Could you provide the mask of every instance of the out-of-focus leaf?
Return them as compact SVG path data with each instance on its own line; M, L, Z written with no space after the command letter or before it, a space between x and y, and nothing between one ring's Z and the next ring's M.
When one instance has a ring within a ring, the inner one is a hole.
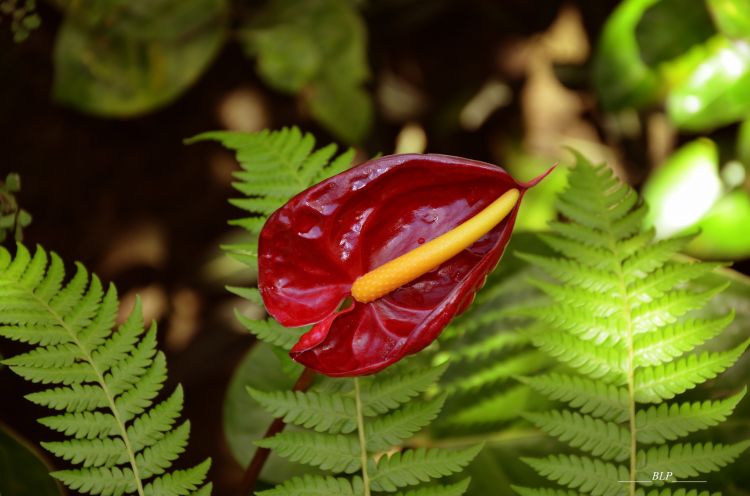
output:
M667 98L667 110L672 122L680 128L693 131L707 130L737 121L750 114L750 45L744 41L732 41L722 36L717 36L709 41L706 46L708 55L704 61L697 65L685 80L677 83L670 91Z
M49 474L49 468L35 450L26 442L0 426L0 495L17 496L58 496L64 493L55 481Z
M187 2L179 0L139 0L130 2L121 1L95 4L98 8L76 10L72 6L59 32L54 51L55 66L54 97L59 101L86 112L109 117L127 117L144 113L169 103L187 89L201 74L221 48L226 34L226 5L224 0L202 0Z
M359 142L369 129L372 118L372 102L362 86L369 74L366 55L366 31L364 23L352 2L345 0L307 0L303 2L291 2L287 0L273 0L252 22L243 35L244 47L247 54L258 57L258 71L267 84L280 91L288 93L299 93L307 103L313 116L345 142Z
M720 199L706 215L696 225L701 228L701 234L687 247L687 253L704 258L739 259L750 257L750 195L744 190L735 190Z
M746 169L750 169L750 116L741 123L738 133L737 142L737 157L742 162Z
M705 0L660 0L645 10L635 30L635 34L642 60L648 65L653 67L679 56L690 49L694 45L704 42L716 32L712 23L710 15L706 8Z
M225 435L231 451L239 465L246 466L257 449L254 442L262 438L264 433L273 420L272 415L266 412L247 392L247 386L263 391L280 390L291 390L295 381L284 371L278 354L274 352L270 345L258 342L237 367L229 385L224 402L223 422ZM272 452L261 475L263 480L274 483L280 483L293 476L311 472L305 466L288 461Z
M547 229L547 223L557 217L555 202L557 194L563 190L567 183L568 163L560 163L552 173L543 181L534 187L526 191L516 221L516 230L522 230L539 231ZM552 161L543 158L522 153L518 153L508 158L506 168L516 177L520 179L535 177L547 170L552 165Z
M646 225L655 227L658 237L666 237L694 225L710 210L721 194L722 186L718 170L718 151L714 142L706 138L701 138L685 145L676 152L649 177L643 188L642 195L649 207L649 211L645 221Z
M607 110L611 111L629 107L640 107L653 102L658 98L659 82L657 73L644 63L641 57L635 31L639 21L646 10L659 0L626 0L619 5L608 19L605 25L595 53L593 72L594 85L603 107Z
M750 39L750 3L745 0L707 0L708 6L718 29L729 37Z
M367 92L361 87L338 81L335 79L320 81L314 84L307 96L311 111L313 116L345 142L358 142L365 136L370 127L373 116L373 107L371 99Z
M21 241L23 237L23 229L31 223L32 219L31 215L25 210L19 207L16 195L21 189L21 181L20 176L16 173L8 173L4 181L0 181L0 242L4 241L9 233L16 241Z

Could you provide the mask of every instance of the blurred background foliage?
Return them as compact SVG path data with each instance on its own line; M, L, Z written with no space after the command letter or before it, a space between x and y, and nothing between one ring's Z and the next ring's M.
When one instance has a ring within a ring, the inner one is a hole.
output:
M25 228L26 242L57 250L66 260L80 260L121 289L125 309L141 293L147 319L159 320L173 376L188 389L186 411L195 428L188 464L213 455L217 494L227 494L238 484L249 450L226 442L222 431L263 430L263 420L239 386L268 373L275 380L290 380L251 358L253 339L234 321L233 307L250 316L262 316L262 310L224 292L225 283L252 285L254 277L220 254L219 246L242 236L225 225L238 214L227 202L236 165L228 153L207 145L185 147L181 140L209 129L257 130L295 124L314 133L321 144L333 141L356 146L361 160L378 153L431 151L465 156L503 165L521 180L530 178L556 162L561 164L550 178L529 193L517 221L519 230L542 230L553 215L554 194L564 186L570 146L596 161L607 161L622 178L639 188L652 208L648 221L662 236L700 228L702 233L689 248L690 255L734 261L734 269L721 275L734 281L726 301L747 316L750 288L744 273L750 270L750 1L739 0L297 0L0 0L0 134L3 143L0 226L7 245ZM516 460L519 449L544 450L546 442L510 413L539 402L510 378L546 365L535 359L524 340L494 334L524 325L494 314L483 319L479 334L463 328L469 314L447 333L444 348L426 359L472 355L472 368L448 371L443 380L450 399L434 433L414 442L450 444L482 436L493 440L471 468L478 488L495 488L528 471ZM0 438L0 451L18 450L20 435L35 443L45 434L32 420L43 415L21 398L27 386L0 369L1 419L18 433ZM508 281L477 300L476 313L533 297L523 282L525 265L507 256ZM746 406L726 437L748 432L750 412ZM737 384L748 380L747 359L735 371ZM486 399L467 410L465 399L479 395ZM493 366L516 358L501 371ZM270 470L283 477L284 466Z

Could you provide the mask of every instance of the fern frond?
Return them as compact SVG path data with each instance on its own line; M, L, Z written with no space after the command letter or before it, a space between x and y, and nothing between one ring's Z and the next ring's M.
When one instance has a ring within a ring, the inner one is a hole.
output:
M35 346L29 351L4 360L10 369L28 380L54 386L26 396L32 402L60 411L58 415L42 418L40 422L72 439L41 443L48 451L78 467L52 473L70 488L88 494L155 494L148 488L158 488L157 494L187 495L198 489L205 477L209 461L187 471L166 473L185 448L189 434L189 422L173 427L182 409L182 391L179 387L172 395L157 405L153 405L166 377L166 362L163 354L156 350L156 327L145 330L138 301L125 323L115 329L118 301L114 286L105 287L79 263L72 279L64 285L64 268L58 256L49 256L39 247L33 256L20 244L14 258L0 248L0 287L5 295L0 313L1 335Z
M636 417L637 441L644 443L663 443L718 424L726 419L746 393L746 387L742 391L724 400L684 403L662 404L638 411Z
M363 486L362 479L358 477L354 477L351 481L346 478L340 478L329 476L308 475L292 478L277 486L272 489L258 492L257 496L357 496L363 494Z
M308 464L326 470L337 472L352 473L360 469L359 446L356 437L344 435L331 435L314 432L283 432L273 437L260 440L256 442L258 446L271 449L280 455L292 461Z
M416 433L435 419L442 408L446 398L445 394L423 403L408 403L399 409L376 418L371 422L366 432L368 448L375 452L387 450L394 446L400 445L402 441L409 439Z
M365 415L372 416L385 413L396 408L423 393L441 377L449 364L444 364L437 367L421 368L378 380L374 378L363 378L364 387L362 393L362 402Z
M709 379L713 378L733 365L750 344L750 339L731 350L720 352L704 352L700 354L694 354L669 363L656 366L637 369L635 374L634 395L637 401L645 403L649 402L655 403L665 399L669 399Z
M605 460L621 461L627 458L630 438L628 431L616 424L566 410L554 410L544 413L529 413L524 416L546 433L556 437L574 447L590 453Z
M581 457L574 455L552 455L545 458L524 458L523 460L543 476L562 485L593 496L612 495L618 494L623 487L619 480L628 480L628 471L624 466L607 463L587 457Z
M748 445L744 443L728 446L707 444L664 444L724 421L746 392L719 401L663 403L715 377L733 365L750 345L750 339L730 350L690 353L719 335L733 320L733 312L720 317L695 318L696 312L706 307L714 296L726 288L726 284L702 289L692 282L716 269L720 264L678 261L675 256L694 237L693 233L654 242L654 231L641 228L646 208L631 188L617 180L606 166L593 166L577 153L577 166L569 173L569 187L558 197L557 208L566 221L551 222L552 233L540 236L559 256L520 255L543 270L548 278L535 277L531 282L548 296L548 301L523 313L537 321L542 329L532 336L533 344L569 369L565 374L551 373L543 376L520 379L532 388L553 400L566 402L581 413L568 410L526 414L535 425L569 445L590 453L592 457L562 455L526 460L541 475L585 494L646 494L634 483L668 467L675 475L686 476L717 469L729 463ZM559 494L553 490L520 489L520 494ZM629 461L629 467L610 464L606 460ZM638 443L656 445L646 450L638 448ZM639 404L654 404L640 409Z
M678 478L693 477L705 473L716 471L735 460L738 456L750 446L750 440L730 445L714 444L709 442L702 444L678 444L670 446L666 445L650 448L646 451L639 451L637 460L638 471L642 474L651 474L662 469L668 465L671 472Z
M429 481L433 479L453 474L464 468L479 452L483 446L479 445L464 449L453 451L442 449L427 449L423 448L411 449L396 453L390 456L383 456L371 470L371 486L373 490L390 492L405 487Z
M315 392L285 391L277 391L265 392L250 388L247 392L267 410L276 417L283 419L286 424L292 424L314 429L319 432L327 432L332 434L343 433L350 433L356 429L356 423L355 419L356 409L354 400L350 397L337 394L323 394Z
M520 496L580 496L580 493L574 491L557 489L543 488L531 488L512 485L512 489Z
M533 389L553 400L569 403L572 407L580 409L582 413L605 419L620 422L628 418L628 392L626 388L612 385L577 376L555 373L540 376L521 378L522 381Z
M397 492L394 496L462 496L468 488L470 481L469 477L457 483L449 485L435 485L406 490Z

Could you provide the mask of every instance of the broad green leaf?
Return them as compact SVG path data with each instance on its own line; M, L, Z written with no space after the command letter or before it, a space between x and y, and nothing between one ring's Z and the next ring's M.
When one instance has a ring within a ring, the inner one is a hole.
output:
M750 36L750 2L742 0L707 0L708 7L716 25L723 33L730 37L748 39Z
M62 494L61 489L52 477L48 473L50 469L38 453L27 443L0 426L0 495L17 496L58 496Z
M635 30L637 42L640 50L641 59L649 66L655 67L680 55L689 50L692 46L703 42L715 33L709 13L706 8L705 0L660 0L645 10Z
M188 2L177 0L139 1L130 3L114 2L92 14L85 11L72 10L60 28L54 51L55 72L53 93L56 100L85 112L110 117L128 117L151 111L172 101L188 88L201 74L222 47L226 34L226 5L224 0L200 0Z
M224 402L223 415L224 432L232 454L241 466L246 466L256 450L254 442L262 438L265 431L273 420L272 415L264 410L247 392L246 387L267 391L278 390L291 390L295 381L284 373L278 357L266 343L258 342L237 367L228 388ZM300 465L290 462L272 452L261 476L264 481L279 483L293 476L300 475L311 471Z
M685 80L677 82L668 94L666 104L669 117L677 127L690 131L699 131L708 130L740 120L750 114L750 45L745 41L732 41L720 35L708 41L705 47L707 57L694 68L692 72Z
M606 110L613 111L628 107L640 107L646 105L658 99L659 85L658 75L642 61L635 31L638 23L646 10L659 0L627 0L619 4L604 26L603 31L596 48L593 71L593 83L602 104Z
M705 137L686 144L676 152L649 177L642 190L643 197L650 208L645 220L646 227L655 227L658 237L668 237L694 225L710 210L721 195L722 187L718 169L718 150L714 142Z
M701 234L688 245L686 251L693 255L706 258L737 259L745 258L750 256L750 235L742 235L750 232L750 194L743 190L735 190L718 200L711 210L696 224L701 230Z
M366 27L353 2L346 0L308 0L304 2L291 2L284 0L273 0L256 16L242 33L243 46L249 55L257 57L259 75L273 88L286 93L300 93L314 117L341 139L348 142L359 142L369 130L373 113L371 100L362 85L369 75L366 53Z

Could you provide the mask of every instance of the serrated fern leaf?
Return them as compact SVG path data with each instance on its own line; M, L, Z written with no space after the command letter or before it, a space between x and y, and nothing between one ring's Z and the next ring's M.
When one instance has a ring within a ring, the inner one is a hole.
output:
M340 435L332 435L310 432L284 432L273 437L261 440L255 443L259 446L272 449L280 455L292 461L308 464L326 470L336 472L353 473L360 468L359 446L357 440L354 436Z
M412 489L397 492L394 496L462 496L468 488L470 481L468 478L457 483L449 485L435 485Z
M627 458L630 438L627 430L617 424L566 410L553 410L545 413L530 413L525 415L528 419L543 431L574 447L590 453L605 460L611 460L621 461Z
M523 459L543 476L562 485L593 496L614 495L620 494L623 487L617 480L628 480L628 471L624 466L607 463L587 457L581 457L574 455L552 455L546 458L529 458Z
M362 489L363 485L361 478L356 477L351 480L344 478L339 478L328 476L315 476L310 474L290 479L272 489L258 492L257 496L357 496L363 493Z
M366 432L366 439L369 449L376 452L389 449L412 437L416 433L435 419L442 408L446 398L443 395L423 403L419 402L409 403L399 409L376 418L370 423Z
M285 423L314 429L319 432L328 432L332 434L353 432L356 428L356 409L354 399L350 397L337 394L323 394L315 392L285 391L275 391L267 392L249 389L249 394L266 410L275 416L283 419Z
M553 400L565 402L580 411L554 411L528 414L528 418L544 431L593 456L561 455L526 460L538 473L575 491L588 494L646 494L636 486L636 480L650 480L651 473L666 470L683 477L721 468L737 457L748 445L664 444L718 424L729 416L746 392L718 401L667 403L663 402L714 378L733 365L750 345L750 340L725 351L692 352L720 334L733 319L733 314L697 319L694 315L727 285L705 289L690 282L717 268L719 264L680 261L674 256L695 236L691 233L654 242L652 231L641 228L646 209L632 189L615 178L607 166L594 166L577 154L577 166L569 173L569 187L558 197L557 208L563 219L550 224L552 232L540 236L559 256L520 255L546 273L548 277L531 280L549 299L540 306L523 311L539 323L540 330L531 337L534 345L566 366L566 372L521 379L530 387ZM550 490L520 488L521 495L556 494ZM623 462L622 466L610 464L609 460ZM639 444L654 445L645 450Z
M41 423L73 439L41 443L50 452L78 467L52 473L70 488L86 494L149 494L150 489L168 481L188 479L195 482L174 485L160 494L188 495L200 487L205 477L208 461L204 462L199 470L166 473L186 446L189 433L189 422L173 428L182 408L182 391L179 387L172 395L157 405L153 405L166 377L166 360L156 349L155 326L146 332L138 301L126 322L115 328L118 305L116 291L112 285L105 290L100 281L79 264L73 278L65 285L63 265L55 254L49 256L39 247L33 256L20 244L15 257L0 249L0 287L5 294L0 315L2 335L33 346L32 350L4 360L10 369L28 380L53 386L26 396L33 402L57 410L59 414L40 419Z
M385 378L363 378L362 402L365 415L370 416L384 413L396 408L423 393L437 381L445 371L448 365L444 364L436 367L421 368Z
M745 387L742 391L724 400L684 403L662 404L638 411L636 417L637 441L643 443L662 443L680 438L692 433L718 424L728 417L745 394L747 389Z
M377 491L394 491L400 488L417 484L458 472L463 468L478 454L483 446L479 445L461 450L452 451L443 449L427 449L423 448L411 449L396 453L391 456L384 456L375 464L371 473L371 487Z
M678 478L694 477L704 473L716 471L735 460L738 456L750 446L750 440L730 445L714 444L709 442L702 444L678 444L670 446L665 445L638 452L638 469L641 474L652 474L668 466L670 471Z

